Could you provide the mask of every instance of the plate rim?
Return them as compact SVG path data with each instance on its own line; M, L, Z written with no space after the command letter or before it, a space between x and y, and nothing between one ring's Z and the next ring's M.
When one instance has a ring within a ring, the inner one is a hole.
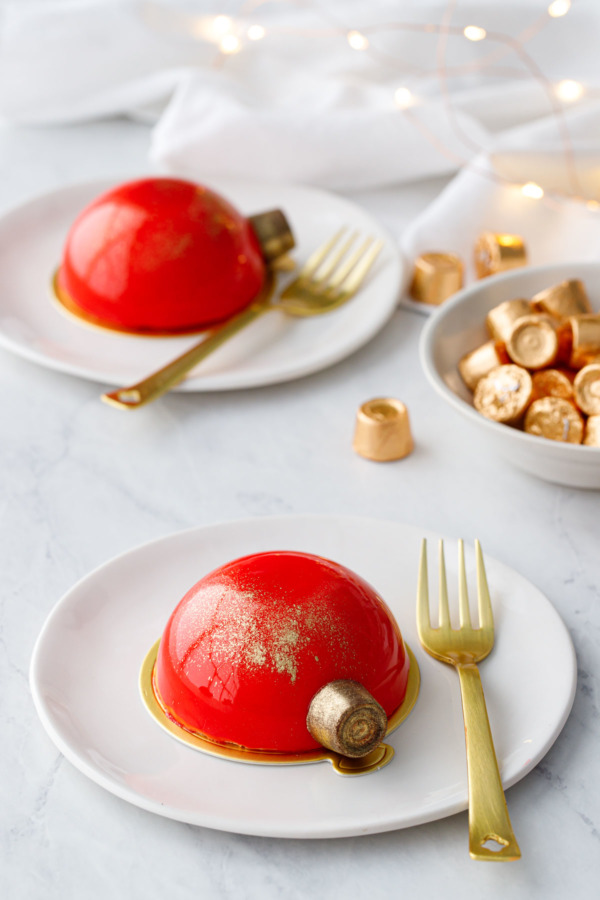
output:
M334 522L349 522L354 525L396 526L420 534L428 540L440 538L440 533L405 522L368 516L329 514L299 514L291 515L243 517L183 529L139 544L104 561L78 580L66 591L49 612L35 642L29 668L29 684L35 709L46 732L58 749L69 762L93 782L124 801L150 812L172 820L216 830L262 837L313 839L349 837L398 830L439 820L465 810L468 804L458 799L433 813L422 810L408 822L393 821L389 818L383 821L377 815L363 821L361 827L339 825L334 831L330 826L320 827L315 823L302 828L274 827L268 820L257 818L251 822L232 822L230 817L210 813L203 816L163 804L113 779L78 754L54 723L43 699L36 672L46 636L51 630L55 619L88 582L92 582L104 569L117 565L137 552L150 550L154 546L170 542L175 544L196 534L208 535L216 529L226 530L231 526L249 528L259 522L274 526L283 521L311 523L316 520ZM571 635L558 610L539 588L509 565L486 553L485 558L525 583L547 606L549 613L560 627L569 655L563 662L570 675L569 692L560 715L537 752L512 776L502 778L505 790L525 778L546 755L560 734L571 712L577 688L577 658ZM233 761L222 760L224 765L241 765ZM454 537L444 535L444 540L457 541ZM415 649L422 651L421 645L415 644ZM134 687L137 696L137 681Z

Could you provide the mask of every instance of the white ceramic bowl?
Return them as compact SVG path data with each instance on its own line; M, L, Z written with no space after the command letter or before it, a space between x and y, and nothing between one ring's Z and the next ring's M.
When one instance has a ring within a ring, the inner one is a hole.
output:
M420 355L425 374L436 391L474 427L487 436L490 452L497 453L522 470L549 481L574 487L600 489L600 448L569 444L540 438L485 418L474 409L471 394L462 381L456 365L463 355L489 339L485 326L486 313L493 307L504 301L520 297L530 297L541 290L567 279L579 278L585 283L594 310L600 310L600 263L582 262L526 267L482 280L458 293L443 304L427 322L421 336Z

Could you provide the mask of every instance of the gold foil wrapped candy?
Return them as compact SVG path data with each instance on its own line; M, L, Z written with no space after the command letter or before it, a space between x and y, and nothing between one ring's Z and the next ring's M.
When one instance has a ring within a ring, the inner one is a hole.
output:
M580 368L596 360L600 355L600 315L592 313L568 317L566 327L570 333L571 341L570 364L573 368Z
M350 680L337 680L327 684L317 692L310 704L306 722L308 730L315 740L325 747L350 758L359 758L366 755L379 745L386 733L388 722L384 709L360 683Z
M517 267L527 265L527 255L525 246L521 237L517 235L486 232L478 238L475 245L474 256L475 270L478 278L482 278Z
M463 284L463 265L459 257L453 254L438 252L428 252L419 256L415 262L410 294L417 301L438 306L459 290Z
M583 443L586 445L600 448L600 415L589 416L586 422Z
M600 447L600 313L590 312L590 304L584 284L577 279L571 279L540 292L531 299L521 298L500 303L488 312L485 322L491 340L466 354L459 360L458 368L464 382L473 392L473 404L481 414L497 422L524 429L527 433L558 441Z
M515 425L520 422L531 400L533 391L532 378L526 369L513 364L498 367L490 372L479 381L476 387L473 400L475 408L484 416L500 423Z
M295 240L285 216L281 210L274 209L250 216L248 220L251 224L261 246L264 258L269 261L275 260L295 247Z
M404 404L393 398L375 398L362 404L357 412L353 448L359 455L375 461L390 461L404 458L412 452L414 446L410 426L408 411Z
M515 322L507 342L507 352L513 362L528 369L540 369L551 365L557 358L559 346L557 331L547 318L536 315L523 316Z
M573 387L576 402L578 407L586 414L590 416L600 415L600 364L590 364L580 370L574 380Z
M533 399L536 400L547 396L556 397L567 400L573 401L574 396L572 383L569 377L563 372L557 369L543 369L533 373L532 377L533 387Z
M561 319L571 316L593 312L590 303L584 284L578 278L564 281L552 287L538 293L531 299L531 305L535 311L548 314L556 318Z
M533 402L527 411L524 427L526 432L553 440L558 441L578 444L582 443L584 428L584 420L573 404L566 400L555 397L546 397Z
M459 362L458 366L462 379L473 392L480 379L486 375L493 369L510 362L503 343L492 340L464 355Z
M530 302L526 299L519 298L512 300L503 302L489 311L486 318L486 326L491 337L497 341L507 342L517 320L532 313L532 308Z

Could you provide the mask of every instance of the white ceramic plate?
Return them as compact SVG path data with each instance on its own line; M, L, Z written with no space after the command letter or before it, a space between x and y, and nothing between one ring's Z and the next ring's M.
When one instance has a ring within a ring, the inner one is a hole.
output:
M406 525L369 519L308 516L243 520L186 531L140 547L107 563L77 584L56 606L37 641L31 667L31 684L36 708L51 738L66 757L94 781L121 798L154 813L201 826L254 835L312 838L367 834L415 825L463 810L467 804L464 736L457 673L427 656L419 647L415 623L417 566L422 532ZM336 775L328 762L283 767L242 764L202 754L167 735L148 714L138 694L138 671L149 648L160 635L173 608L192 584L211 569L241 555L275 549L291 549L321 554L349 566L375 586L390 605L410 646L418 657L422 680L420 695L410 716L389 739L397 753L389 766L373 774L349 779ZM573 701L576 679L574 651L567 630L549 601L531 584L504 565L486 557L496 623L496 648L480 667L503 780L507 787L526 775L545 754L563 727ZM449 586L457 584L456 541L446 543ZM473 572L473 557L469 547L468 567Z
M587 261L521 268L483 280L461 291L444 303L425 325L420 339L420 359L425 374L436 392L485 437L490 453L497 453L518 468L544 480L579 488L600 489L600 448L544 439L490 420L479 414L474 408L471 393L464 384L458 370L458 363L463 355L489 340L485 325L485 317L489 310L502 302L518 297L530 298L543 289L569 279L581 279L585 285L593 310L600 311L600 263Z
M177 389L188 391L211 391L253 387L290 380L320 370L344 358L370 340L389 318L396 306L402 280L402 260L394 241L364 209L338 196L305 187L218 180L209 185L232 201L243 213L250 214L277 207L285 211L296 237L295 259L301 264L314 249L343 225L383 239L384 247L361 291L347 305L326 316L300 320L275 311L252 324L212 355ZM117 385L130 384L171 360L197 341L199 337L147 338L119 334L80 323L63 312L50 297L50 279L60 261L66 235L77 214L93 199L116 182L103 182L68 187L40 197L4 215L0 220L0 345L41 365L98 382Z

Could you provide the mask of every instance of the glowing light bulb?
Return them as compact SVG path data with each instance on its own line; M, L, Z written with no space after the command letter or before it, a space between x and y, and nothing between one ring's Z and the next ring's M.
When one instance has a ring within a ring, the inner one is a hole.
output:
M533 182L528 182L521 187L521 193L525 196L532 199L540 199L544 196L544 192L541 186Z
M350 31L347 36L348 42L353 49L359 50L363 50L367 48L369 44L368 39L362 34L358 31Z
M466 26L463 31L464 36L468 39L475 42L485 39L487 33L486 30L478 26Z
M396 106L401 109L405 109L414 104L414 98L412 93L407 87L400 87L395 90L394 97Z
M219 47L222 53L230 55L238 52L241 48L241 42L234 34L227 34L219 41Z
M550 16L555 18L563 16L570 10L571 6L571 0L554 0L549 6L547 11Z
M247 35L250 40L255 41L260 40L265 37L266 30L263 26L259 25L253 25L248 28Z
M225 15L217 15L212 22L211 29L215 35L224 35L231 31L232 25L232 21L230 17Z
M583 93L583 87L579 82L572 80L563 80L556 85L556 93L559 98L564 101L571 102L580 98Z

